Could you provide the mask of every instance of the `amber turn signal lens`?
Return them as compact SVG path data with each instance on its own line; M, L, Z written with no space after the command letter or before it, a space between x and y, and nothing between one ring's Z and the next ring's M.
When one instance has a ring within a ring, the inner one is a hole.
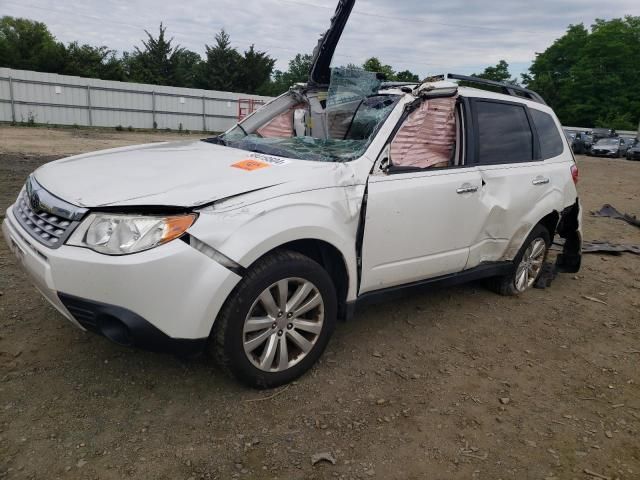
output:
M196 221L196 214L190 214L188 215L183 215L170 217L166 217L164 221L164 228L162 237L160 243L165 243L179 237L185 233L188 228Z

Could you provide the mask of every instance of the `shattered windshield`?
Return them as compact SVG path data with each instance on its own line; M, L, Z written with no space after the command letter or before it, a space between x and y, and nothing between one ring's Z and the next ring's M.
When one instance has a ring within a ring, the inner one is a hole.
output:
M245 129L242 124L218 138L219 142L231 147L266 154L306 160L332 162L346 162L362 156L380 128L400 99L400 95L379 94L380 81L374 73L348 68L337 68L332 71L331 83L327 91L302 93L287 109L276 111L257 126L251 129Z

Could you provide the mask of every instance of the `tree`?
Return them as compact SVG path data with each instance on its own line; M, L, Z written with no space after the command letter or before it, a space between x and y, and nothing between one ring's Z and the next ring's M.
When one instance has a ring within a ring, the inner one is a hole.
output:
M396 75L393 69L390 65L383 65L380 60L376 57L371 57L365 61L362 67L367 71L383 74L386 80L391 81L396 80Z
M538 54L529 71L523 78L528 87L538 91L555 110L563 123L587 127L604 126L611 128L635 130L640 114L640 84L637 80L637 60L640 56L640 17L628 16L622 19L596 20L590 31L582 25L570 26L565 35L543 52Z
M240 65L239 80L239 86L241 92L254 94L259 92L262 88L269 83L275 63L275 59L271 58L266 52L261 52L256 50L254 45L251 45L249 50L245 51Z
M243 58L235 48L231 47L230 38L223 28L215 37L215 43L213 46L205 45L206 53L206 59L199 80L200 87L208 89L234 92L239 89L240 79L240 72Z
M203 64L203 61L200 55L195 52L186 49L182 49L175 53L174 65L176 84L175 86L190 88L198 88L199 74Z
M127 56L129 79L141 83L160 84L174 86L183 86L188 83L188 78L193 74L188 71L193 70L201 60L197 54L186 50L178 45L173 47L173 38L169 39L165 38L166 27L161 23L159 27L159 33L157 38L145 30L147 40L141 40L145 49L135 48L134 54Z
M284 72L277 70L273 73L271 82L260 89L259 93L263 95L273 96L277 96L287 91L292 86L297 83L306 82L308 79L313 57L309 54L302 54L298 53L293 59L289 61L288 70Z
M571 71L578 61L582 51L587 43L589 33L583 24L569 26L565 35L555 41L545 52L536 54L536 58L529 69L529 73L521 75L525 85L541 94L546 101L555 108L558 115L564 121L569 120L567 113L564 109L565 102L561 99L570 97L572 89Z
M0 19L0 67L4 67L55 73L60 73L64 64L65 49L64 45L56 40L45 24L27 19L5 16Z
M105 46L97 47L93 47L89 45L79 45L78 42L71 42L66 48L64 62L60 72L67 75L74 75L84 77L97 78L122 81L126 79L126 73L121 60L116 57L115 51L109 49Z
M407 82L416 82L416 83L420 82L420 77L412 72L408 70L403 70L405 71L398 72L395 77L396 81Z
M517 84L517 81L511 77L509 70L509 64L505 60L501 60L494 66L490 66L485 68L483 72L479 74L472 74L472 76L494 81L506 83Z

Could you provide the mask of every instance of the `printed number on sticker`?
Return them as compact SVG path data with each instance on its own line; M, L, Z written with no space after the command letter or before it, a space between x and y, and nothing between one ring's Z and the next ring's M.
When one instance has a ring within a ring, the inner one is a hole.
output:
M251 171L259 169L266 168L271 166L269 163L258 160L250 159L246 159L231 165L232 167L248 171Z

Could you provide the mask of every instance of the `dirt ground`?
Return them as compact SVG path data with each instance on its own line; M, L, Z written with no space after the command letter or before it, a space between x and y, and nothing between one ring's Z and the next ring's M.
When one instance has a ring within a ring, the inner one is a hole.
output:
M359 311L354 321L339 325L324 357L310 373L286 388L264 392L247 389L223 376L206 358L187 361L170 356L125 349L76 329L42 299L20 270L4 242L0 242L0 478L39 478L301 479L358 478L397 479L638 479L640 468L640 257L629 254L618 256L586 255L579 275L560 275L549 289L531 291L518 298L502 298L475 284L433 291ZM40 164L69 153L166 138L155 134L0 128L0 211L11 204L28 174ZM640 215L640 162L579 158L581 195L586 212L609 202L622 211ZM585 239L640 243L640 230L618 220L584 216ZM329 452L337 462L311 464L312 454Z

